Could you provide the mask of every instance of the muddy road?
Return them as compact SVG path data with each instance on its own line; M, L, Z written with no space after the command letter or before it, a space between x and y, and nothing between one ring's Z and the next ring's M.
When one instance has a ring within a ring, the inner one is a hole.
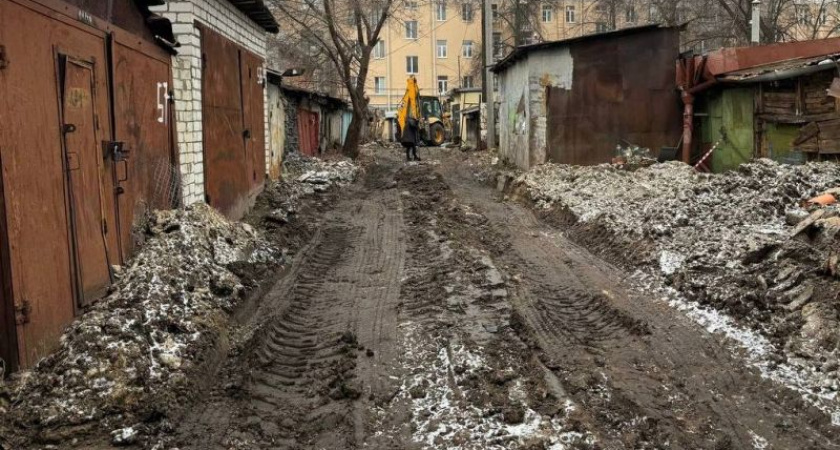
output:
M490 448L557 449L840 449L840 439L828 416L804 403L795 392L762 379L716 338L649 293L631 287L624 272L564 238L563 229L541 221L525 206L503 200L498 192L478 181L459 156L438 152L419 165L405 165L396 149L377 149L362 179L342 193L335 207L324 215L313 238L295 257L288 271L270 288L217 372L207 374L213 388L195 402L167 439L165 448L196 449Z

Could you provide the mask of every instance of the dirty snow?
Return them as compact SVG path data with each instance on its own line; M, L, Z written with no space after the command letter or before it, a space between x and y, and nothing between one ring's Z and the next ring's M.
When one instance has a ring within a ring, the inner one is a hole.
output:
M247 225L229 222L209 206L197 205L184 210L164 211L152 214L143 230L148 240L143 248L126 266L115 270L117 278L108 295L85 312L62 336L59 348L30 371L20 374L11 388L13 399L9 414L22 423L38 424L39 429L57 429L96 422L106 431L111 431L114 444L126 444L136 441L141 431L134 425L178 405L173 403L176 394L188 387L188 373L226 323L227 315L247 291L228 266L233 263L278 264L281 255Z
M430 340L420 324L409 322L401 325L404 335L402 347L404 351L403 362L404 369L413 375L404 380L401 389L401 396L411 401L412 419L414 426L413 439L424 448L435 449L500 449L515 448L535 439L547 443L549 449L562 450L582 444L593 445L594 436L565 429L564 416L544 417L525 405L524 415L517 424L505 419L503 413L495 413L467 400L468 391L472 388L470 378L490 370L488 363L482 354L483 348L479 346L469 348L465 345L434 339ZM521 380L510 383L509 396L512 404L523 404L527 395L523 390ZM576 408L567 398L565 412L566 416Z
M725 174L703 174L682 163L672 162L631 170L612 165L582 167L548 164L536 167L515 179L513 191L523 193L540 209L565 212L572 219L569 235L608 257L618 257L621 264L646 271L644 287L670 286L659 293L669 304L713 333L719 333L736 343L763 375L795 389L838 421L838 354L840 350L840 318L834 306L840 286L832 261L837 261L840 208L830 206L811 232L792 237L794 227L811 213L803 207L804 201L840 185L840 165L832 163L811 163L800 166L783 165L767 160L758 160Z

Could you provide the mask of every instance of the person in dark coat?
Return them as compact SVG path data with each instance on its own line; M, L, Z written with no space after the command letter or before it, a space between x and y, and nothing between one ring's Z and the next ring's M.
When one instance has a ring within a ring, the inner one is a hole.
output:
M401 143L406 151L406 157L407 161L421 161L417 154L417 147L419 140L419 121L411 116L406 119L406 129L402 130L401 139Z

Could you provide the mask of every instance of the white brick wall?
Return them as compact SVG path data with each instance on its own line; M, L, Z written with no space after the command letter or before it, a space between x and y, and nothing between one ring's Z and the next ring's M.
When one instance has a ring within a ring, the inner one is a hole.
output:
M184 201L186 205L205 201L204 178L202 111L200 34L196 24L207 26L264 59L267 51L267 34L262 28L226 0L168 0L165 6L149 8L171 21L176 38L181 45L178 49L178 55L173 57L173 71L177 135L180 156ZM265 110L264 115L266 135L265 140L267 149L269 137L268 133L267 94L263 89Z

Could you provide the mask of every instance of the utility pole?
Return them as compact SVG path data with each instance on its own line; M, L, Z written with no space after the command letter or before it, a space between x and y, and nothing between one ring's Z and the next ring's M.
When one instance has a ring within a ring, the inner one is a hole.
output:
M485 0L483 13L484 31L483 45L485 60L484 93L486 108L486 130L487 134L486 138L487 148L492 149L496 147L495 136L495 107L493 83L493 74L490 70L494 63L493 32L492 0Z

